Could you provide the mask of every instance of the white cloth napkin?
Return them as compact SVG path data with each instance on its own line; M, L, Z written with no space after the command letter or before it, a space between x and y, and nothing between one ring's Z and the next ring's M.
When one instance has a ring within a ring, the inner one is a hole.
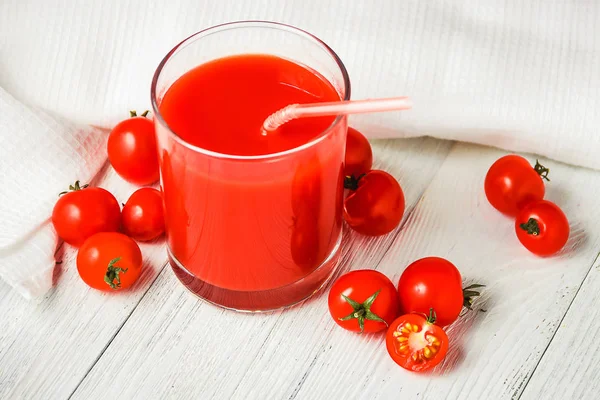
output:
M54 254L57 244L57 237L50 220L51 212L60 192L68 189L69 182L74 183L78 179L88 183L106 160L106 152L101 150L106 146L106 132L85 126L79 126L59 118L50 116L42 111L26 107L0 88L0 160L1 165L0 216L2 227L0 234L0 277L27 298L42 296L51 287L55 263Z
M323 39L340 55L351 75L353 99L405 95L413 97L413 111L353 117L351 123L372 137L404 137L425 135L481 143L517 151L532 152L577 165L600 169L600 112L600 2L592 0L482 0L469 2L454 0L353 0L252 0L122 0L88 1L52 0L43 1L3 0L0 4L0 86L24 103L78 123L110 127L121 118L126 110L148 108L150 81L161 58L179 41L197 31L219 23L248 19L267 19L291 24L309 31ZM53 197L35 198L62 190L70 181L92 173L100 162L100 154L92 152L84 157L75 150L84 140L85 132L72 127L62 130L42 120L38 111L26 111L3 93L0 111L2 143L2 217L13 222L3 228L0 245L0 275L7 280L14 276L5 272L7 263L17 263L25 276L43 275L50 252L40 250L38 259L23 255L33 250L55 246L50 234L25 238L48 218ZM5 147L25 149L33 135L54 150L41 152L5 151ZM9 201L18 200L22 221L12 216ZM20 126L25 115L37 116L24 131ZM50 153L62 154L63 159L50 167ZM86 173L75 174L78 165ZM13 185L27 180L27 185Z

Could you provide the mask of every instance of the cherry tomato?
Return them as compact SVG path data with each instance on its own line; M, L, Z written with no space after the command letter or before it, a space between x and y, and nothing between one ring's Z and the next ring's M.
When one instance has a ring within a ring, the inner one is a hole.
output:
M483 285L472 285L463 292L461 275L457 268L451 263L443 258L433 257L427 257L414 262L407 267L402 274L398 284L401 312L406 314L415 312L425 314L432 308L437 312L437 324L443 327L452 323L458 318L464 304L469 308L473 297L480 294L475 290Z
M73 246L79 246L89 237L99 232L109 232L119 230L121 222L121 214L119 204L113 195L104 189L96 187L80 186L79 181L70 186L70 191L60 195L59 199L55 204L52 214L52 222L59 237Z
M142 262L142 253L134 240L123 234L115 232L104 232L95 234L86 240L79 250L77 256L77 268L80 276L87 285L98 290L109 291L125 289L131 286L138 278L141 272Z
M399 314L398 296L393 284L384 274L374 270L356 270L343 275L335 281L329 293L328 300L329 311L335 322L344 329L357 332L377 332L385 329Z
M295 215L301 214L305 212L312 213L319 210L319 205L322 200L322 164L317 156L313 156L306 160L303 160L298 166L294 174L291 193L292 197L292 210Z
M529 202L543 199L545 192L544 179L548 180L548 174L549 170L538 163L533 168L525 158L517 155L507 155L497 160L490 168L485 179L485 190L486 196L491 205L499 211L508 215L515 216L521 208Z
M548 256L554 254L563 248L569 238L570 230L569 223L564 213L556 204L543 200L533 202L524 207L518 215L515 224L515 228L518 239L528 250L537 255L544 256Z
M346 143L345 166L344 172L345 176L352 176L357 177L370 171L372 167L373 158L372 149L368 140L364 135L354 128L348 127L347 139Z
M157 181L159 177L159 167L155 134L155 129L152 120L145 117L147 111L140 117L135 116L135 112L131 112L132 117L117 124L110 133L108 140L108 156L111 164L117 173L124 179L129 182L139 185L148 185Z
M141 188L134 192L129 198L122 211L123 229L126 234L136 240L143 241L148 241L156 238L164 232L165 228L162 199L161 191L151 188Z
M295 216L292 229L291 242L291 254L294 261L298 266L307 271L311 271L323 262L320 253L318 223L314 215L307 213L302 213L297 216Z
M291 195L293 214L291 228L291 253L293 261L301 268L306 271L311 271L321 263L319 244L319 230L320 204L322 200L322 172L321 163L318 157L315 155L301 161L297 167L293 177Z
M353 178L348 178L345 183L346 187L354 191L344 200L344 218L351 228L362 234L374 236L388 233L398 226L403 216L405 205L405 199L402 189L394 177L384 171L372 170L357 180Z
M386 347L389 354L394 361L403 368L415 372L421 372L429 370L436 366L445 358L448 348L448 337L444 330L440 327L434 324L435 320L435 312L431 310L428 318L420 314L406 314L401 316L392 323L388 329L386 336Z

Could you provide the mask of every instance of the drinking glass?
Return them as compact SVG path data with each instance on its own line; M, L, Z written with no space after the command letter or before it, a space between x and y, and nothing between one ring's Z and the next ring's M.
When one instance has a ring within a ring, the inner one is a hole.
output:
M312 140L295 148L273 154L244 156L219 153L193 145L183 139L169 127L161 115L161 101L166 91L182 75L200 65L219 58L245 54L263 54L277 56L302 65L330 82L343 100L350 100L350 84L347 72L339 57L322 41L305 31L283 24L260 21L245 21L220 25L198 32L183 41L167 54L158 67L153 78L151 92L159 155L169 260L176 277L190 290L205 300L223 307L243 311L264 311L289 306L305 299L323 287L334 272L339 254L342 231L343 176L347 123L346 116L338 116L328 128ZM202 135L218 135L220 132L197 132ZM231 118L235 118L235 110L231 110Z

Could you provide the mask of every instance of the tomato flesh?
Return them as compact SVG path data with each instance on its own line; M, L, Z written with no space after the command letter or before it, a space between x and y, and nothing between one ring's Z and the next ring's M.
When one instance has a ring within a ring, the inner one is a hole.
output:
M386 335L386 346L388 353L394 361L403 368L415 372L421 372L429 370L436 366L445 358L448 348L448 338L444 330L438 326L428 322L424 316L417 314L406 314L395 320L390 326Z

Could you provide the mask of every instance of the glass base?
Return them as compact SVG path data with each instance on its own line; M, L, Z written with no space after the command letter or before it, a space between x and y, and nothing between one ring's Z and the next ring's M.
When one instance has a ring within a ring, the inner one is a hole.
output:
M308 275L297 281L278 288L259 291L236 291L215 286L204 281L191 274L176 258L168 248L169 261L176 276L185 287L200 298L218 306L236 311L247 312L260 312L271 311L291 306L307 299L316 293L326 285L335 272L338 262L340 253L342 234L340 233L336 246L325 261Z

